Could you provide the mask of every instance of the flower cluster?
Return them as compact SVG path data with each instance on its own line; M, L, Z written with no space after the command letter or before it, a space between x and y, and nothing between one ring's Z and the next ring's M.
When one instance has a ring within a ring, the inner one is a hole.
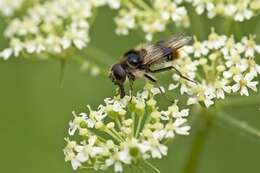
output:
M206 11L208 18L213 18L217 15L228 17L236 21L242 22L242 21L251 19L251 18L259 13L260 7L260 1L258 0L224 0L220 1L212 0L193 0L195 1L185 0L189 2L194 6L196 11L198 14L202 14Z
M235 42L234 36L228 37L224 35L218 35L213 29L207 40L201 42L194 38L194 42L192 46L186 46L181 50L182 58L176 61L176 66L182 74L196 82L197 83L191 82L181 78L178 74L174 74L173 77L174 82L169 85L169 89L171 90L179 87L181 94L185 93L191 96L188 100L188 104L199 103L203 103L207 108L214 103L214 99L224 99L226 93L234 93L238 92L242 95L249 95L248 89L252 89L253 91L257 91L257 85L259 82L254 79L260 75L260 66L256 61L254 57L260 53L260 45L256 44L254 36L245 37L239 42Z
M116 33L120 35L128 35L130 29L141 28L146 35L146 40L151 41L155 33L164 31L166 27L171 21L178 26L187 27L189 26L189 21L186 8L180 5L174 1L168 0L153 0L151 5L143 1L136 0L127 2L120 10L118 15L115 19L117 26Z
M24 1L25 0L0 0L0 14L4 16L8 16L8 17L13 15L16 10L20 8Z
M88 105L89 113L83 113L77 114L73 111L74 120L69 123L69 131L70 139L66 137L67 145L64 150L65 160L71 162L72 168L75 170L79 168L82 168L98 170L104 170L110 167L114 167L115 172L123 172L123 165L140 165L142 161L147 163L147 159L156 158L161 158L167 154L167 149L166 142L174 137L176 134L181 135L189 135L190 126L186 125L187 117L189 113L188 109L180 110L177 105L177 101L165 111L160 111L154 96L160 92L160 90L149 85L141 92L131 98L127 96L120 100L118 97L105 99L105 104L99 106L97 110L92 110Z
M29 54L37 53L58 54L72 47L79 49L84 48L90 40L89 35L89 31L90 19L93 15L95 8L104 5L108 5L112 8L119 8L120 4L120 0L55 0L45 2L42 4L38 4L31 8L29 10L26 16L12 20L5 32L5 36L10 40L10 47L0 52L0 57L7 59L13 56L17 57L24 51Z

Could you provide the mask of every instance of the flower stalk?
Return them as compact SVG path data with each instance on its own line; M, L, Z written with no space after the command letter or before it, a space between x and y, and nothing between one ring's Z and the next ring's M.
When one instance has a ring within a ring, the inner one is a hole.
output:
M184 165L182 173L196 173L198 169L199 165L200 158L202 157L204 147L206 143L212 128L213 127L216 115L215 113L216 109L212 108L208 109L203 107L200 107L200 112L196 115L196 119L193 124L193 129L194 127L193 134L194 132L190 150L185 162Z

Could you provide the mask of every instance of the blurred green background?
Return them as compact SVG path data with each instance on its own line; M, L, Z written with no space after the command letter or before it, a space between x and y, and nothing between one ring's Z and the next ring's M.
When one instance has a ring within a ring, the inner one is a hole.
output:
M75 110L78 112L85 110L87 103L95 107L102 103L104 98L111 96L115 93L115 88L106 76L93 77L87 73L81 73L78 64L70 62L66 64L63 87L60 87L59 82L60 65L58 61L50 60L46 61L30 60L25 60L21 58L12 58L7 61L0 60L0 173L69 173L74 172L69 163L64 163L64 156L62 150L65 145L64 137L67 136L68 122L72 118L71 111ZM216 123L212 128L199 158L199 162L198 173L254 173L260 172L260 138L253 136L247 134L237 128L220 123ZM109 69L110 64L116 61L124 51L143 41L142 34L138 32L133 32L130 36L124 37L119 37L114 34L114 23L112 22L115 12L110 11L105 8L100 10L91 30L91 46L82 52L83 58L88 58L97 63L102 62L104 70ZM226 25L222 19L218 19L210 21L203 17L195 16L191 11L192 27L186 32L197 35L201 38L205 38L210 31L210 26L215 26L218 32L223 33L229 30L230 34L235 32L239 39L244 34L252 33L260 37L260 17L256 18L242 24ZM177 137L175 141L171 144L168 156L164 159L151 161L164 173L179 173L183 170L184 164L188 156L194 130L198 127L194 126L191 131L191 136L187 137ZM246 121L253 126L260 129L260 92L254 94L253 99L257 101L252 104L247 103L248 98L245 98L245 104L241 106L226 106L227 112L238 119ZM1 19L0 23L1 35L6 26L6 22ZM6 45L6 41L1 37L0 47L2 48ZM92 48L95 47L110 55L108 56L96 51ZM175 33L180 30L170 30L169 33ZM153 172L148 167L146 172ZM140 172L134 168L133 172ZM92 172L90 171L76 171L79 172ZM131 172L127 168L125 172ZM166 34L156 36L159 37Z

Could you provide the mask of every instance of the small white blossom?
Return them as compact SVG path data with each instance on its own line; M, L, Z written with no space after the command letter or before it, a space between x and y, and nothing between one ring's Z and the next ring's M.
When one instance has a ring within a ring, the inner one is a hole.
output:
M182 135L189 135L190 126L183 126L183 124L188 120L181 118L177 118L173 124L174 128L174 130L177 134Z
M250 36L249 38L245 37L242 38L242 44L244 47L245 52L245 56L251 58L255 57L255 52L259 54L260 54L260 45L256 44L254 40L254 37L256 36Z
M8 17L13 15L17 9L18 10L21 7L24 1L25 0L0 0L0 14L5 16L9 16Z
M245 75L245 76L244 78L241 74L239 75L235 75L234 78L233 78L236 83L232 86L233 93L234 92L236 92L240 90L240 94L243 95L249 96L249 93L247 87L255 91L257 91L256 85L258 84L258 81L252 81L254 77L254 75L253 75L249 73Z
M0 57L7 59L14 56L16 57L20 56L21 52L25 52L29 54L34 54L47 53L56 55L72 47L80 50L86 47L90 40L89 33L89 21L91 18L95 8L106 5L114 9L118 9L120 6L120 0L97 0L99 1L91 0L53 0L34 4L34 6L29 9L26 15L15 18L10 22L4 33L4 34L10 41L10 46L0 52ZM10 0L10 8L12 8L12 4L16 4L17 6L24 0ZM6 5L7 1L0 0L0 12L2 8L9 9L1 4L2 3ZM93 67L93 75L100 72Z
M132 96L132 100L129 96L125 96L122 100L117 97L105 99L105 104L99 106L98 110L92 110L88 105L89 113L81 113L77 116L74 112L74 120L70 122L69 135L73 135L77 140L77 142L66 139L67 145L64 150L65 160L71 162L72 168L75 170L81 168L83 165L97 170L103 170L113 166L115 172L122 172L125 165L133 165L144 160L152 158L158 158L160 159L167 155L168 148L164 143L170 138L174 138L175 134L180 135L188 135L190 128L186 123L186 119L189 113L189 109L182 109L181 111L177 105L177 101L165 111L160 111L154 96L159 93L154 91L158 89L154 88L151 84L147 84L142 92L138 92L137 96ZM141 126L136 124L136 122L132 119L138 119L144 124ZM134 128L138 126L141 128ZM80 136L83 138L76 138Z
M154 0L153 3L149 4L144 1L138 1L138 3L134 3L130 5L129 4L124 6L123 2L119 12L119 13L115 20L117 26L116 33L120 35L128 35L130 30L134 29L141 28L145 34L146 41L152 41L154 34L165 30L167 25L171 22L174 22L178 26L189 27L189 21L187 11L185 7L174 1L168 0Z
M221 16L233 19L235 21L241 22L247 20L251 19L253 17L258 14L259 8L260 8L258 0L248 0L244 1L240 0L236 1L222 0L223 1L203 0L193 0L195 1L186 0L187 3L192 3L192 4L195 8L196 13L200 15L204 13L206 13L208 17L209 18L213 18L217 16Z
M176 67L182 74L195 82L191 82L181 78L178 74L173 74L173 81L169 85L169 89L179 89L181 94L187 94L190 96L187 101L188 105L199 103L207 107L212 106L217 99L224 99L226 95L235 92L240 92L241 95L249 95L248 88L252 89L253 91L257 90L258 81L254 79L259 76L260 67L255 60L255 56L259 55L259 46L255 41L255 36L245 37L237 43L233 36L228 37L224 35L218 35L213 29L207 40L200 42L195 38L194 44L183 47L180 59L176 60ZM203 44L203 49L208 50L203 53L201 47Z

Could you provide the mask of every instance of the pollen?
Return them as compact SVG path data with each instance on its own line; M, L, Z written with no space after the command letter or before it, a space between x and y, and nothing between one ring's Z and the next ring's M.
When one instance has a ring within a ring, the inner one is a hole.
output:
M247 83L247 81L243 79L242 78L239 82L241 86L245 86Z

